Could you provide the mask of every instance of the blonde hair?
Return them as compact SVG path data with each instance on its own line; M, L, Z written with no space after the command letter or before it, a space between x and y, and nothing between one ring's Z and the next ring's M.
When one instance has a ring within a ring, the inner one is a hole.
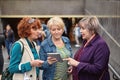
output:
M62 29L64 30L65 25L63 21L60 17L55 17L51 18L48 22L47 25L49 28L50 30L51 28L51 27L55 25L56 26L57 26Z

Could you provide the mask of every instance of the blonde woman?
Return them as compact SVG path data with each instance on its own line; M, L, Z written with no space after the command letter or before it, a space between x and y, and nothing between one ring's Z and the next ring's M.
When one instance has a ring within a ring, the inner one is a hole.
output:
M54 17L52 18L48 21L47 25L49 28L51 36L50 36L42 42L40 50L40 59L46 61L48 56L47 53L59 53L62 58L62 59L67 58L72 56L72 51L70 43L70 41L67 37L63 37L62 35L64 31L64 27L65 27L64 23L62 19L58 17ZM49 66L47 66L47 63L43 65L42 64L43 74L43 80L67 80L69 75L67 71L68 71L69 64L68 66L67 61L62 61L64 62L57 62Z

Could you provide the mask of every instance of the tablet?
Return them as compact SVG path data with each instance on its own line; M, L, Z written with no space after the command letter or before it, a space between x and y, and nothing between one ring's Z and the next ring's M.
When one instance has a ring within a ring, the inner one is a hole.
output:
M59 63L60 62L64 62L63 61L59 53L47 53L49 57L52 57L57 59Z

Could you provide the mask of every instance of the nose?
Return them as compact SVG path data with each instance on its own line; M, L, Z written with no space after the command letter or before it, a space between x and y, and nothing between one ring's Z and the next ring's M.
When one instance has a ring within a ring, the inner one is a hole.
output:
M58 33L58 30L55 30L55 33Z
M40 34L42 31L38 29L37 32Z
M82 33L82 29L80 29L80 33Z
M37 33L38 35L42 33L41 32L40 30L37 30Z

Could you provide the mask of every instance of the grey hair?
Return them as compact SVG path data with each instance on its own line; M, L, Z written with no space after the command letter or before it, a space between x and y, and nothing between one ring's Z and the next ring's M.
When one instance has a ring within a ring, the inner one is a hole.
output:
M97 17L95 16L89 16L91 17L86 17L80 20L79 23L80 25L83 24L85 25L85 29L86 28L91 32L95 32L93 33L97 34L101 25Z

